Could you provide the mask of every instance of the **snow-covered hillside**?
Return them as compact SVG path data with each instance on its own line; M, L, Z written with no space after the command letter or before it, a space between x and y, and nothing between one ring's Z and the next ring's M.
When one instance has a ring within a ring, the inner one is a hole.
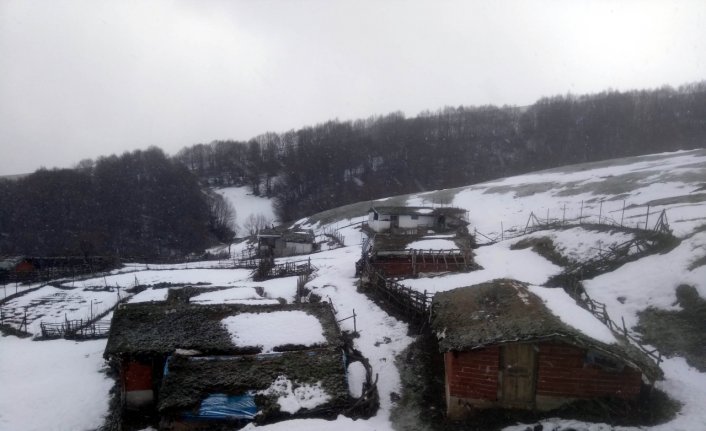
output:
M276 222L276 218L273 207L273 201L270 199L253 195L249 187L228 187L217 189L214 191L223 196L232 206L236 211L234 221L239 228L244 229L248 218L252 215L256 217L261 214L267 222ZM246 235L246 233L241 232L242 236Z
M605 249L631 239L630 233L599 229L592 224L613 222L633 227L653 226L663 209L680 244L665 253L650 255L584 282L590 296L607 304L611 316L633 327L639 320L638 312L650 307L679 311L674 290L681 284L693 286L701 297L706 299L706 151L700 150L630 158L544 171L461 188L388 198L385 204L432 205L455 205L468 210L472 230L477 230L478 243L487 238L500 240L474 250L481 270L460 274L424 277L403 281L411 288L435 292L509 276L539 287L563 269L529 248L512 247L523 237L549 237L562 255L574 262L587 261ZM106 342L35 341L8 336L0 340L0 430L43 430L94 429L108 410L110 379L103 374L100 353ZM406 324L389 315L364 294L356 290L355 263L360 257L361 234L358 224L364 217L371 203L364 202L321 213L298 222L321 233L326 229L336 229L344 237L346 246L305 256L277 259L277 263L311 258L311 263L319 269L306 287L335 306L340 320L355 312L358 333L354 346L364 354L379 377L380 410L371 420L354 420L341 416L333 422L317 419L289 421L262 427L250 425L246 429L283 430L394 430L390 415L403 388L395 358L415 340ZM39 321L60 319L64 312L77 316L89 314L90 301L113 304L119 286L121 292L136 284L151 286L130 299L134 301L162 300L167 291L160 283L184 283L198 288L221 287L192 299L204 303L283 300L291 303L296 293L295 277L255 283L247 270L225 269L217 261L178 265L131 265L106 276L62 285L62 289L46 286L1 305L17 319L27 310L30 332L37 330ZM621 427L620 430L706 430L706 374L689 366L683 357L674 356L661 363L666 376L657 386L683 405L679 414L668 423L642 428ZM572 224L569 229L538 231L522 236L526 224L545 223L547 218L567 222L580 217L584 225ZM544 429L572 427L577 430L610 430L611 426L547 418ZM42 403L42 409L33 409L28 401L48 398L61 397L62 403ZM353 319L341 321L343 330L353 330ZM57 372L71 375L73 384L56 377ZM348 376L353 385L361 381L353 372ZM240 216L248 217L237 202L233 203ZM527 423L506 429L525 430ZM85 396L90 396L91 405L84 409Z

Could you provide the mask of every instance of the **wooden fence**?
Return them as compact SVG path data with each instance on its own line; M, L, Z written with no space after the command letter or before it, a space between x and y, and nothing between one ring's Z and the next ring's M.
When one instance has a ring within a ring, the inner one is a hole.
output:
M331 239L331 240L335 242L341 247L345 246L345 239L343 235L338 230L331 227L328 227L324 229L323 235Z
M41 335L41 339L54 339L58 338L75 339L86 339L103 338L107 337L110 329L110 322L95 321L79 319L80 320L67 320L61 323L40 323Z
M268 279L292 276L311 275L317 268L311 264L311 260L290 262L286 262L281 264L273 264L271 260L267 259L263 259L259 261L254 278L260 281Z
M375 289L387 300L398 308L406 315L415 320L427 320L429 315L431 302L433 295L425 291L419 292L401 284L394 280L386 278L385 274L368 264L366 270L369 278L368 283Z
M529 216L525 225L506 228L500 222L500 233L483 233L474 228L473 236L475 244L480 246L491 245L503 240L517 238L538 231L550 229L558 229L571 226L608 226L627 231L656 233L671 233L665 209L660 212L654 224L650 229L650 205L647 206L644 224L640 221L635 227L625 226L624 215L618 221L602 214L602 201L596 224L586 221L593 216L583 215L583 203L582 201L581 213L577 218L569 219L565 217L566 207L561 218L551 218L548 210L546 218L540 218L532 211Z
M641 340L632 333L626 326L624 319L621 318L622 325L619 325L611 319L607 312L605 304L592 299L584 290L577 299L578 304L586 309L607 326L614 332L623 336L639 349L656 361L658 367L662 360L661 353L656 349L649 349L641 343Z

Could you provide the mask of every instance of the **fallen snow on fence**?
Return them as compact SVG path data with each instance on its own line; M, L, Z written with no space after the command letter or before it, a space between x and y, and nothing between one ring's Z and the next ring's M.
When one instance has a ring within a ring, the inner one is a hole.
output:
M323 327L317 318L302 311L276 311L267 313L244 313L222 319L222 323L229 332L234 344L241 347L261 347L263 353L273 352L276 347L287 345L314 346L327 344L323 332Z

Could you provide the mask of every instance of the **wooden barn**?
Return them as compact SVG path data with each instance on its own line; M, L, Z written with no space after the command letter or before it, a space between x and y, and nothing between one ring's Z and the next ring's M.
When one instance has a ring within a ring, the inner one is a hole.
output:
M363 259L367 261L372 268L381 272L387 277L415 277L421 273L456 272L470 270L474 266L471 250L471 238L466 235L407 235L377 234L370 240L363 243Z
M300 415L326 417L340 413L342 405L348 402L344 357L337 324L330 308L324 304L275 305L267 306L237 305L206 305L159 303L122 304L115 311L104 355L119 374L123 412L158 415L161 430L196 430L222 426L241 425L254 419L267 421ZM284 378L289 385L310 386L325 394L319 404L293 409L278 405L276 392L267 390ZM315 338L298 337L312 327ZM268 323L252 325L252 321ZM265 346L271 341L273 346Z
M312 230L292 229L271 228L264 229L258 233L258 255L261 257L281 257L305 254L309 254L316 251L315 235Z
M451 207L440 207L436 208L430 207L396 206L380 206L378 207L371 207L368 213L367 227L375 232L390 232L398 234L417 234L419 229L425 230L430 229L439 232L453 230L467 226L467 212L463 209Z
M447 414L450 419L460 419L478 409L497 408L551 410L576 400L596 398L635 400L646 382L652 382L661 376L661 370L645 353L612 332L591 314L577 305L563 290L531 286L512 280L496 280L492 282L439 293L434 297L432 327L437 336L439 347L444 356Z

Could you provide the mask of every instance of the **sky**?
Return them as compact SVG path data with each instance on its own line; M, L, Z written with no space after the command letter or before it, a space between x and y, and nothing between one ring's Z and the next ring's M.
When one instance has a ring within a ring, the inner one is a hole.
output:
M706 1L580 1L408 1L260 0L254 1L198 0L105 1L97 0L0 0L0 176L31 172L40 167L71 167L81 160L157 145L172 155L185 146L225 139L246 140L268 131L281 132L334 119L349 120L400 111L409 116L446 106L499 105L528 105L545 96L674 86L706 80Z

